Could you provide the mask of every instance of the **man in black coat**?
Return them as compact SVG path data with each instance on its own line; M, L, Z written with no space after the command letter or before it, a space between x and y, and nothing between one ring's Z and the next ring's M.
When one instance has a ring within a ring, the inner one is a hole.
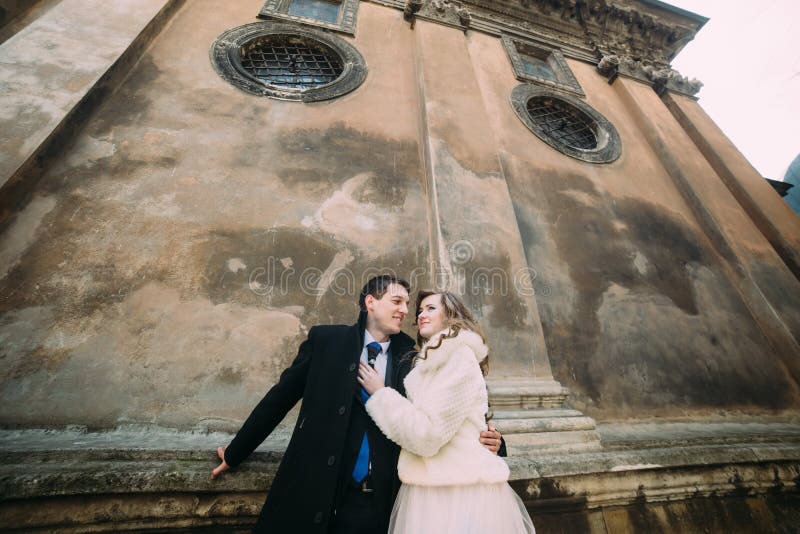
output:
M370 280L361 291L359 321L354 325L318 326L311 328L295 359L255 408L228 447L217 451L222 463L212 473L212 477L240 463L256 449L301 398L302 403L293 433L254 530L257 534L266 532L369 534L386 533L395 495L399 485L396 467L400 448L383 435L366 412L362 395L356 379L359 361L375 360L375 368L384 373L386 384L404 393L403 380L410 369L410 359L404 358L414 349L414 341L401 331L401 324L408 312L409 284L391 275L381 275ZM499 432L484 432L480 440L495 452L500 445ZM375 348L368 352L369 343Z

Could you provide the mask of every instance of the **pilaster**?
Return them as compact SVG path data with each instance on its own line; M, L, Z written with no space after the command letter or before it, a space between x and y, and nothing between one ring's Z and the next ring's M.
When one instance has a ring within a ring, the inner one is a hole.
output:
M499 156L500 151L474 70L462 29L421 19L415 22L417 75L419 85L421 134L423 138L427 177L428 210L431 244L432 284L438 288L448 288L462 295L480 321L487 335L490 348L489 384L494 420L512 450L532 446L539 448L590 448L599 446L594 421L577 411L563 408L569 391L553 379L539 316L533 280L536 276L528 267L520 234Z

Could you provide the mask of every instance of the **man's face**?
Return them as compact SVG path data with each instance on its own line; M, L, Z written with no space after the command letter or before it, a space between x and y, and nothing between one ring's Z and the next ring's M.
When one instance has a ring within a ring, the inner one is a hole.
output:
M375 329L387 336L400 332L402 323L408 312L409 295L406 289L400 284L390 284L387 290L381 298L377 299L371 295L367 295L365 299L369 320Z

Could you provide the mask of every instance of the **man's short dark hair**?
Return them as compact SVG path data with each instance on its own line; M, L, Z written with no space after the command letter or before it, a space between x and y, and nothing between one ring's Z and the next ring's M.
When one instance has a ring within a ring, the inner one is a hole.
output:
M387 291L390 285L395 284L401 285L410 293L410 284L406 281L394 275L387 274L383 274L374 277L369 280L362 289L359 299L359 307L361 311L366 311L365 299L367 295L371 295L377 299L381 299Z

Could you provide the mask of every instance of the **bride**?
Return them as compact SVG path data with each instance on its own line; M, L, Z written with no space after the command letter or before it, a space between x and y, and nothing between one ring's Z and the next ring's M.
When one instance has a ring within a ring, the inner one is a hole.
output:
M499 534L534 533L534 527L520 499L508 484L509 470L504 460L485 449L473 436L485 429L488 400L484 378L488 365L488 348L472 315L458 296L449 292L421 291L417 299L418 342L422 345L412 364L413 368L404 381L407 398L385 385L374 369L361 363L358 381L370 396L366 404L367 411L385 435L402 447L397 469L402 484L392 511L389 533L400 534L449 533L458 534L495 532Z

